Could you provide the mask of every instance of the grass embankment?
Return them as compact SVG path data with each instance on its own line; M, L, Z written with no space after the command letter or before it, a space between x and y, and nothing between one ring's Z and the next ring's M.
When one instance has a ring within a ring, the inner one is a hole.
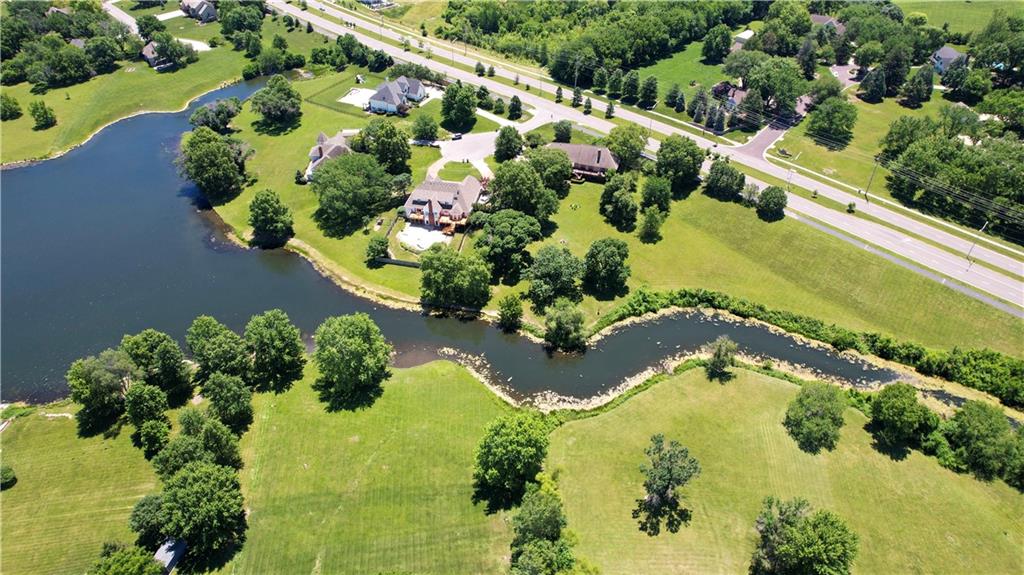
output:
M928 18L929 25L941 28L947 22L951 32L980 32L991 19L993 12L998 9L1005 9L1008 15L1021 12L1022 6L1019 0L1002 1L978 0L947 0L942 2L914 0L896 0L895 2L903 11L905 15L915 12L924 13Z
M812 456L799 450L781 424L787 404L798 391L795 385L738 369L736 378L723 385L707 381L702 370L691 370L656 385L607 413L566 424L553 433L548 465L557 473L571 529L579 536L578 554L586 557L607 573L745 573L755 544L754 524L763 496L805 497L817 508L829 509L840 515L861 538L854 573L1019 573L1024 566L1020 551L1024 538L1019 519L1024 511L1024 497L1001 482L986 483L942 469L935 460L915 451L899 462L873 449L871 437L863 428L867 418L850 408L837 450ZM642 476L638 470L651 437L655 432L680 441L701 464L702 474L683 489L687 508L693 509L693 520L676 534L665 532L653 538L640 532L630 514L636 499L642 496Z
M63 88L52 89L42 94L34 94L29 82L3 87L3 92L17 98L24 114L18 119L4 122L0 135L3 163L46 158L65 151L81 143L100 128L117 120L142 111L174 111L183 108L190 100L221 85L241 78L241 70L247 61L242 53L233 51L227 44L199 54L199 61L179 70L167 72L157 72L141 61L122 62L115 72L96 76L86 82ZM323 36L298 30L288 33L282 23L267 18L263 27L263 42L269 47L275 33L288 39L290 50L308 55L312 47L322 42ZM176 18L166 21L169 32L176 36L204 41L219 33L219 24L198 25L194 19ZM29 102L41 99L56 112L57 126L44 130L34 130L34 121L28 111Z
M74 419L60 416L48 418L44 414L69 413L76 411L74 404L67 402L38 409L33 413L17 419L2 434L2 460L13 466L18 478L17 484L0 495L3 523L3 536L0 540L0 571L8 575L48 573L84 573L96 559L104 541L131 541L133 536L128 526L128 517L136 501L156 488L158 483L150 465L131 443L130 429L124 430L114 439L100 437L79 438Z
M397 369L384 387L384 393L371 407L353 412L327 413L311 388L312 370L285 395L260 395L256 402L257 421L242 443L246 466L242 473L247 506L252 509L246 547L224 571L278 573L301 571L362 574L395 570L422 573L501 573L511 536L500 515L486 515L482 506L471 504L472 455L488 421L511 409L462 369L448 362L436 362L410 369Z

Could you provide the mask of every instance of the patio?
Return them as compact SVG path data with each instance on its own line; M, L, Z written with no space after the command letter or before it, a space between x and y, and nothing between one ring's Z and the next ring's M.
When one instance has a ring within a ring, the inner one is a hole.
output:
M448 244L451 240L450 236L446 235L440 230L429 229L429 228L411 223L407 223L403 229L398 232L396 236L400 243L417 252L423 252L435 244L440 243Z

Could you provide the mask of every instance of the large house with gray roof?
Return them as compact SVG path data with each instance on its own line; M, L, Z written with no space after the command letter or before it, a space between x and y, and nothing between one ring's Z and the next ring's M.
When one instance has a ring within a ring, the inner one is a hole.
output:
M381 84L374 95L369 100L369 107L371 111L378 113L396 114L404 112L409 106L409 102L420 102L426 97L426 89L418 79L401 76L394 80Z
M179 6L182 11L190 17L205 23L213 21L217 19L217 12L213 2L209 0L181 0Z
M957 58L961 57L963 54L957 50L949 46L943 46L932 54L931 58L935 71L939 74L943 74Z
M619 166L618 160L607 147L592 145L565 143L549 143L547 147L564 151L568 156L572 164L573 176L578 177L602 179L606 177L607 172L617 170Z
M351 148L348 142L348 136L342 131L340 131L332 137L328 137L324 132L320 132L316 140L316 144L312 146L308 155L309 159L309 163L304 174L307 181L312 180L314 171L325 161L351 152Z
M453 233L456 228L464 226L481 194L482 183L472 176L466 176L461 183L429 178L412 191L404 206L404 215L408 221L436 228L440 228L446 233Z

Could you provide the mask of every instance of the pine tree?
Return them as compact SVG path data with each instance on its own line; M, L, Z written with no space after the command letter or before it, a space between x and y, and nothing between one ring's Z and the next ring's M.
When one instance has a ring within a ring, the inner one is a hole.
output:
M724 131L725 127L725 118L726 114L724 109L722 107L718 107L717 113L714 124L715 131L720 133Z
M562 102L563 98L563 91L561 86L558 86L555 92L555 102L558 103Z
M572 107L578 107L582 102L582 89L578 86L574 88L571 103Z
M699 124L703 122L704 118L704 111L702 107L695 107L694 112L691 116L692 116L693 121Z
M612 72L607 84L607 92L609 96L616 97L620 96L622 89L623 73L621 69L617 69Z
M494 77L496 73L496 71L493 65L490 65L487 71L487 76L490 77Z
M681 93L679 84L675 82L671 87L665 96L664 101L665 105L670 108L674 108L676 106L676 102L679 97Z
M816 69L816 51L814 42L809 36L803 42L796 56L796 60L802 71L805 79L813 80Z
M884 71L880 68L876 68L868 73L862 82L860 88L862 91L862 96L865 101L872 102L879 102L883 100L886 92L886 83Z
M709 108L705 117L705 126L709 128L713 128L718 112L719 108L713 104Z
M638 99L640 86L639 73L635 70L630 70L624 77L622 83L622 100L635 101Z
M608 80L607 72L604 67L600 67L595 70L592 81L592 88L595 92L600 93L604 92L606 88Z
M675 112L680 113L684 112L686 108L686 101L685 96L681 91L677 97L674 108Z
M615 109L615 105L613 101L609 101L608 105L606 109L606 115L605 113L606 118L610 118L609 119L614 117Z
M583 113L589 115L592 111L592 104L591 100L588 96L584 102L583 109Z

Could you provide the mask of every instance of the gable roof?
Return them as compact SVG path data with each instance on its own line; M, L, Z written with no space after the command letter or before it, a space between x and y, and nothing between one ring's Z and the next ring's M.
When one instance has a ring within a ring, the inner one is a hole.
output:
M755 34L754 30L748 29L741 32L735 36L735 41L742 43L752 38Z
M482 187L480 182L473 176L467 176L460 182L455 182L437 179L429 178L412 191L405 204L407 214L420 210L426 211L430 210L439 217L443 210L449 211L451 218L458 220L472 212L472 205L478 201Z
M147 60L147 61L156 59L157 57L156 49L157 43L153 41L151 41L145 45L141 52L143 58Z
M933 56L940 58L944 60L954 60L963 54L950 46L943 46L936 50L933 54Z
M601 168L607 170L617 170L619 165L618 161L607 147L583 144L561 143L549 143L547 147L561 150L565 152L574 166L581 166Z
M843 34L845 31L845 25L834 17L829 15L811 14L810 17L813 25L832 25L839 34Z
M378 87L377 92L369 100L374 100L381 101L398 106L405 103L405 99L396 83L392 82L386 82Z
M421 82L415 78L408 78L404 75L395 79L394 83L396 84L403 93L416 92L418 93L422 88Z

